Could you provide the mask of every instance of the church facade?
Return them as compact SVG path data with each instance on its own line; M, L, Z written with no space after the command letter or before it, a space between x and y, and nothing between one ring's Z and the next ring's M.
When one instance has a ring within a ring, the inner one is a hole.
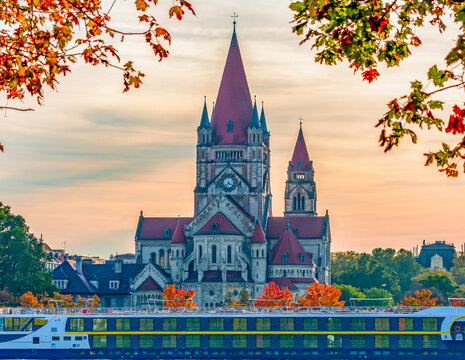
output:
M294 293L304 293L307 285L315 282L330 283L330 252L331 238L328 212L322 216L317 216L317 197L313 165L309 157L303 132L300 128L287 172L284 201L284 216L274 216L272 212L272 195L270 185L270 136L263 106L258 110L256 100L252 102L235 30L230 45L215 107L210 118L205 101L197 131L196 166L196 185L194 191L193 217L147 217L141 211L135 235L135 263L125 263L118 259L102 264L95 264L78 258L74 261L66 261L53 272L53 280L62 293L85 296L96 294L102 299L102 305L113 307L145 305L160 302L163 289L170 283L196 290L195 301L202 307L212 307L220 305L229 291L246 289L255 299L268 282L273 281L282 287L286 286Z
M150 276L157 277L161 287L170 282L196 291L196 300L201 306L217 306L229 290L244 288L250 292L252 298L258 296L267 282L273 281L295 292L304 292L306 286L314 281L330 283L330 249L331 239L328 213L318 217L316 204L317 200L313 164L309 157L302 129L300 128L292 157L287 170L287 180L285 185L284 216L272 216L272 195L270 185L270 133L268 129L263 104L260 113L255 100L252 102L235 30L230 45L215 107L210 118L205 101L197 132L196 171L196 186L194 190L194 216L175 218L146 217L141 212L135 237L136 263L140 265L146 264L151 267ZM140 294L136 302L142 302L147 298ZM157 298L159 294L148 295Z

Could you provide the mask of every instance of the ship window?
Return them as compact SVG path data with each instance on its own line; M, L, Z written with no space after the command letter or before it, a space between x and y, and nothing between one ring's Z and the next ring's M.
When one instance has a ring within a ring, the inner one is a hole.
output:
M177 330L177 319L175 318L164 318L162 321L162 327L163 331L173 331Z
M37 326L42 326L47 324L47 319L45 318L34 318L34 325Z
M164 236L165 238L169 238L170 236L170 230L169 228L165 228L164 232Z
M327 330L332 331L341 331L342 329L342 319L340 318L328 318L327 321Z
M350 329L353 331L364 331L365 329L365 318L351 318L350 321Z
M402 331L412 331L413 329L413 318L399 318L399 330Z
M227 133L232 133L233 131L233 124L232 120L229 120L227 124Z
M303 330L306 331L317 331L318 329L318 319L316 318L304 318L303 321Z
M294 329L294 318L280 318L280 331L293 331Z
M53 336L52 339L52 341L59 341L60 339L60 337L58 336Z
M318 348L318 336L316 335L304 335L303 338L303 347L306 348Z
M247 329L247 319L245 318L233 318L233 330L236 331L246 331Z
M185 340L185 344L186 348L199 348L200 346L200 335L186 335Z
M399 335L399 345L398 343L399 348L413 348L414 346L414 336L412 335Z
M223 331L224 327L223 320L223 318L210 318L209 321L209 330L214 331Z
M93 335L92 338L92 347L95 348L106 348L107 346L107 336L105 335ZM94 320L96 320L95 318Z
M83 337L81 336L76 336L75 339L77 341L82 341L83 339Z
M256 318L256 330L259 331L269 331L271 328L271 323L270 318Z
M375 348L389 348L389 335L375 335Z
M422 342L423 344L423 348L437 348L438 344L438 339L436 335L423 335Z
M144 331L153 331L153 319L151 318L140 318L139 321L139 330Z
M288 261L288 257L287 253L283 253L282 256L282 262L287 262Z
M247 347L247 335L233 335L232 343L234 348L243 348Z
M116 339L115 337L116 343L116 348L130 348L130 335L116 335Z
M223 346L223 335L209 335L209 347L212 348L222 348Z
M63 340L66 341L71 341L71 336L64 336Z
M269 348L271 345L271 339L270 335L257 335L256 338L256 347L259 348Z
M139 335L138 344L139 342L139 348L153 348L154 342L154 336L152 335ZM152 320L151 318L150 320Z
M162 347L165 348L176 348L177 344L176 339L176 335L163 335L162 338Z
M39 337L33 337L33 344L39 344Z
M187 318L186 321L186 331L199 331L200 329L200 319L198 318Z
M326 344L327 344L327 348L341 348L342 346L342 336L340 335L327 335Z
M437 319L435 318L423 318L423 330L426 331L436 331L437 329Z
M93 319L93 331L107 331L107 319L103 318L97 318Z
M375 318L375 330L378 331L388 331L389 329L389 318L385 317L387 318Z
M365 348L366 346L366 336L364 335L351 335L350 338L350 347L353 348Z
M20 328L20 318L5 318L4 329L6 331L18 331Z
M128 318L117 318L116 321L116 331L129 331L130 329L130 319Z
M294 343L294 335L280 335L279 338L279 346L282 348L294 348L295 344Z

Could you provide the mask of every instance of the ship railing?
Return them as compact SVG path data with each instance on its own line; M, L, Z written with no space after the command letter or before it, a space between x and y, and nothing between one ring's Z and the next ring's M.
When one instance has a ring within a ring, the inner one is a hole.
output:
M129 315L172 314L178 313L191 314L225 314L229 313L236 314L260 314L277 313L288 314L293 313L306 314L369 314L373 313L380 314L410 314L429 308L427 307L418 307L396 306L390 307L382 306L342 306L338 307L284 307L280 308L272 307L221 307L213 309L205 308L199 308L195 309L189 308L157 308L137 307L114 308L102 307L79 308L67 307L44 308L22 307L0 308L0 314L15 314L42 315L40 314L61 315Z

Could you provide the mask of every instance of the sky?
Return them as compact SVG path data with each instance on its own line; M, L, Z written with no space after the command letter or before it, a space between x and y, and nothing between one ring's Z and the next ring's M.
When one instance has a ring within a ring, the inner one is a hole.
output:
M385 111L387 102L406 93L413 79L424 80L428 68L435 63L442 65L444 57L458 33L453 24L441 35L428 26L417 34L424 42L401 66L388 69L380 67L381 77L370 85L344 63L330 67L313 62L315 54L309 44L299 45L300 39L291 30L292 15L286 0L227 1L192 0L197 16L187 16L181 21L167 18L166 11L171 2L159 2L155 13L174 37L169 57L159 63L144 42L131 40L117 43L124 59L130 58L146 75L142 87L123 94L122 74L115 70L78 63L72 67L72 73L60 79L57 91L47 91L44 105L39 106L29 99L22 104L10 102L10 106L34 106L35 112L20 113L12 111L0 114L0 139L6 150L0 154L0 201L25 218L32 232L43 237L52 248L66 248L67 252L108 258L110 254L134 252L134 237L140 210L147 216L192 216L194 200L196 128L200 120L205 95L211 112L211 103L215 101L232 32L232 13L238 13L237 34L251 94L264 101L268 127L271 133L271 183L274 215L282 215L287 166L297 137L300 116L310 156L314 163L319 215L329 211L333 250L371 251L375 247L411 248L425 240L429 242L440 240L454 243L458 250L465 240L463 222L465 174L456 179L449 179L432 167L425 167L423 153L440 147L442 141L458 141L453 136L431 131L420 132L417 146L406 141L386 155L378 145L379 130L373 127ZM131 1L118 0L111 14L116 26L125 30L137 29L136 14ZM450 92L442 96L452 103L463 103L463 94Z

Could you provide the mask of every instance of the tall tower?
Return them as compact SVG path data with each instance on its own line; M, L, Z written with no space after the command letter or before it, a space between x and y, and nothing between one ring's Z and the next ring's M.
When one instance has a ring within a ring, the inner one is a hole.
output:
M269 176L270 159L269 138L263 108L261 118L259 117L256 102L253 106L234 26L233 33L214 109L210 124L205 104L201 122L198 128L197 163L197 181L195 191L195 206L194 215L198 215L217 195L221 193L230 197L247 212L256 219L263 222L271 212L271 194Z
M300 128L298 136L291 161L290 160L287 173L288 177L286 182L285 197L285 208L284 215L313 216L317 215L316 210L316 187L314 179L313 161L310 161L302 129L302 123L300 123Z

